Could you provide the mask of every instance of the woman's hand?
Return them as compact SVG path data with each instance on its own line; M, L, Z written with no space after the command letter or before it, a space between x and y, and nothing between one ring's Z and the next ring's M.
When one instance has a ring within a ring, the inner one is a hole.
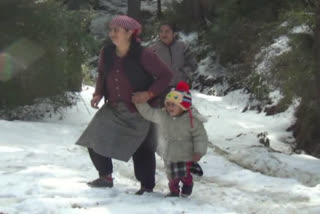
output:
M141 104L146 102L150 99L151 99L153 95L148 91L145 91L141 92L137 92L133 94L132 98L132 102L137 104Z
M97 109L99 108L98 105L100 101L102 98L102 96L100 95L94 95L92 99L91 100L91 107Z

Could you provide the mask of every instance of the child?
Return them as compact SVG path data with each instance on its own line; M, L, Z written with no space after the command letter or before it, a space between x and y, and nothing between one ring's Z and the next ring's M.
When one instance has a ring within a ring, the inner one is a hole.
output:
M189 85L182 81L177 84L176 88L168 93L165 99L165 109L160 109L152 108L146 103L140 104L136 103L136 106L141 115L146 119L155 123L159 124L160 137L157 149L158 154L163 158L165 163L167 176L169 180L169 185L170 193L166 196L179 197L180 193L179 183L182 182L181 196L184 197L191 195L193 187L193 179L190 173L190 168L193 162L199 161L206 152L207 148L208 139L206 131L203 125L205 119L196 109L192 108L191 101L191 95L189 91Z

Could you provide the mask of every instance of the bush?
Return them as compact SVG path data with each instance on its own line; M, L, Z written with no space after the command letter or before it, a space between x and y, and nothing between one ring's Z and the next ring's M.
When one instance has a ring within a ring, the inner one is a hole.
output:
M49 118L55 115L59 115L60 119L64 117L64 108L74 105L78 102L80 98L78 93L66 93L62 94L45 98L39 98L35 99L33 105L26 105L13 108L0 108L0 118L11 121L15 120L19 120L32 121L41 119L45 117Z
M86 14L70 12L66 10L54 0L41 1L21 0L5 0L0 7L0 22L3 29L6 29L5 33L0 35L0 49L3 53L0 56L0 62L4 63L0 72L0 104L1 108L11 108L27 104L32 104L36 98L49 97L64 93L66 91L80 91L82 82L82 70L81 66L85 58L88 54L89 47L93 46L92 40L86 30L88 20Z
M312 54L313 37L308 34L295 34L290 36L290 40L289 44L292 50L276 58L273 65L271 69L271 74L274 80L277 80L277 87L281 88L283 94L285 98L280 104L286 107L291 104L292 100L296 97L303 97L305 103L309 103L313 96L309 96L315 91L315 87L316 83L314 78L315 74L313 52Z
M268 0L260 0L256 1L246 0L241 1L233 0L228 0L221 2L215 1L214 5L212 8L210 13L215 15L212 19L212 23L207 34L206 39L221 57L221 63L224 65L231 64L244 63L247 61L252 61L253 54L257 51L256 48L260 48L267 40L271 40L265 36L270 35L270 30L274 28L274 23L279 21L280 13L281 9L286 7L286 1Z

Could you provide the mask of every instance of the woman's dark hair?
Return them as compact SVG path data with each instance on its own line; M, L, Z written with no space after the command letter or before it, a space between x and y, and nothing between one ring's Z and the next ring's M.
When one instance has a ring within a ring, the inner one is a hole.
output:
M141 53L142 55L143 47L140 42L136 41L136 39L132 38L130 45L129 52L128 51L127 56L131 56L129 57L140 59ZM114 50L116 47L112 42L110 39L108 39L104 41L104 47L106 47L110 46Z
M169 26L169 27L173 32L177 32L177 27L175 23L166 22L162 22L161 24L160 22L160 27L165 25Z
M134 38L132 38L129 51L128 54L128 56L132 56L130 57L134 58L138 57L139 61L143 50L143 48L140 42L136 41L136 39Z

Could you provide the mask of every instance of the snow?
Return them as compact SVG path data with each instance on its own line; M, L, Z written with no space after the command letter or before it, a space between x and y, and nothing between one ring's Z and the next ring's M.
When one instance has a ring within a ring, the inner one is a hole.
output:
M293 27L289 33L294 34L300 34L304 33L308 34L312 34L313 31L312 30L308 25L304 24L302 25L301 25Z
M198 40L198 33L196 32L188 33L188 34L181 32L179 32L179 37L181 40L182 41L189 45L193 44L191 43L196 43Z
M253 111L241 112L248 101L249 96L240 90L230 93L224 97L207 96L196 91L192 91L194 105L205 115L209 116L209 121L205 125L209 138L213 145L209 149L207 154L200 162L204 170L204 177L195 177L194 191L190 198L165 198L164 195L168 192L167 181L162 160L157 156L157 168L155 193L147 193L141 196L137 196L133 193L139 188L139 184L134 177L132 161L126 162L114 161L114 187L110 189L98 189L87 187L86 182L96 178L98 174L90 161L87 151L83 148L74 144L96 111L89 107L89 102L93 92L93 88L85 86L81 94L83 101L70 109L65 110L65 117L61 120L59 115L36 122L12 121L0 120L0 180L0 213L15 214L62 213L66 214L109 213L146 213L150 214L205 213L285 213L300 213L316 214L320 213L320 160L305 154L292 154L291 149L292 133L284 131L295 121L293 114L295 106L290 107L286 112L273 116L269 116ZM257 135L262 132L267 132L271 148L266 147L259 143Z
M281 100L282 99L284 98L283 94L279 91L281 90L275 90L269 93L269 97L271 101L272 105L277 105Z
M0 214L87 214L91 213L100 214L142 213L151 214L213 213L234 214L239 213L254 214L316 214L320 213L320 160L306 154L294 154L291 150L294 139L291 132L285 130L295 122L294 111L299 101L294 102L286 112L272 116L252 111L243 112L249 101L249 95L240 90L232 92L223 97L209 96L192 90L193 103L201 113L208 116L209 120L205 125L211 144L206 156L200 162L204 172L204 177L194 177L194 190L190 198L165 198L164 195L168 192L167 181L162 160L157 155L157 167L155 192L137 196L133 193L140 187L134 176L132 161L127 162L114 161L114 187L110 189L99 189L91 188L85 184L98 176L85 148L74 145L76 141L86 127L96 111L88 106L94 89L85 85L81 94L82 99L72 108L65 110L63 119L58 115L34 122L0 120L0 194ZM126 0L100 0L100 4L105 10L97 11L89 29L97 39L102 40L108 34L105 25L113 15L126 13ZM257 73L267 75L274 57L290 51L288 36L280 36L270 46L263 48L256 58L258 62L255 67ZM212 62L212 57L207 57L199 63L198 73L212 79L224 72L222 67ZM198 37L197 33L187 34L179 33L180 39L194 47ZM141 9L156 13L156 0L144 0ZM283 97L279 90L273 90L269 96L275 104ZM292 29L290 33L298 33L309 32L304 25ZM270 147L265 146L259 142L261 133L270 140ZM171 0L163 0L164 9Z
M274 40L274 43L267 47L262 49L259 53L255 56L256 60L261 59L263 60L256 66L256 73L261 74L265 73L270 70L270 68L272 64L272 60L276 57L281 55L291 50L291 48L289 45L289 40L288 36L284 35L282 35Z

